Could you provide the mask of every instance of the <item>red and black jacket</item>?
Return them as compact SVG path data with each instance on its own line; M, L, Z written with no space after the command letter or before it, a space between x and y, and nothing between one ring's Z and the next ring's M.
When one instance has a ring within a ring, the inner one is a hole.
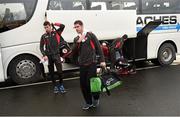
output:
M114 40L111 45L110 49L112 49L119 50L123 48L124 42L124 38L120 37L122 38L118 38L114 39Z
M77 41L79 38L79 36L78 36L75 38L74 39L73 51L79 51L77 52L73 52L74 54L78 54L79 56L79 65L89 65L93 63L96 63L97 61L97 60L96 56L99 55L100 57L100 62L105 62L105 61L102 49L101 50L100 44L97 38L92 32L88 32L86 35L86 41L79 43L77 43Z
M64 24L56 23L53 25L58 26L60 27L55 31L54 30L50 33L46 33L41 36L40 45L40 50L43 56L47 56L59 54L59 47L64 40L61 35L61 34L63 31L65 27L65 25Z

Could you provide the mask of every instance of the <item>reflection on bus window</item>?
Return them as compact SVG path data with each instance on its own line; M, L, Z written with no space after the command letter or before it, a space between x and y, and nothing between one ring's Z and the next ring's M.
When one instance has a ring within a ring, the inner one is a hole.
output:
M14 20L13 14L8 7L7 9L6 7L3 19L3 22L9 22Z
M23 3L23 0L17 0L14 2L12 2L12 3L6 0L2 0L2 2L0 4L0 33L6 31L13 29L22 25L26 23L32 15L32 11L34 10L34 6L36 2L35 2L36 0L29 1L25 0L24 0L25 2Z
M138 14L139 12L139 7L138 9L139 1L140 0L110 0L107 2L107 6L108 10L137 10Z
M93 10L107 10L106 5L106 3L104 2L91 2L91 4L90 9Z
M48 6L48 10L85 10L86 8L86 1L84 0L50 0Z
M16 26L17 28L17 24L13 22L16 22L14 21L24 20L26 19L26 15L24 7L25 6L21 3L7 3L5 4L0 4L0 11L1 17L3 17L1 22L1 26L0 28L4 29L4 31L15 28Z
M118 1L110 1L108 7L109 10L120 10L124 8L124 6L122 2Z
M164 14L171 13L179 13L180 11L179 12L180 6L180 1L178 0L163 0L165 1L159 0L143 0L142 3L142 13L147 13L151 14L152 13L157 14L161 14L166 13Z

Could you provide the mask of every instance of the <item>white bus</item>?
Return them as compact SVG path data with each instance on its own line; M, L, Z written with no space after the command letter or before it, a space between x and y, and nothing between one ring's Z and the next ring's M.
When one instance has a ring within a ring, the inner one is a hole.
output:
M93 31L98 37L100 41L105 40L109 41L124 34L128 35L130 39L126 43L124 49L126 56L129 60L151 60L156 63L158 62L162 65L169 65L176 59L176 53L180 53L180 42L178 38L180 34L179 32L180 10L180 1L176 0L125 0L0 0L0 65L0 81L2 82L11 77L16 82L20 84L32 82L39 80L42 75L42 68L47 73L47 66L44 66L38 62L42 56L39 49L39 44L40 38L44 31L42 23L43 24L46 12L49 21L54 22L60 22L66 25L63 36L67 42L72 43L76 33L73 28L73 22L78 19L81 19L85 24L86 28Z

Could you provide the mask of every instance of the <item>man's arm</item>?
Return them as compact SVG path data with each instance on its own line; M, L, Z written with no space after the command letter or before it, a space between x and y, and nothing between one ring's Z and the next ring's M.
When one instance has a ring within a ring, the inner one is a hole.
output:
M54 26L58 26L59 28L58 27L57 31L61 36L61 34L63 31L65 27L65 25L60 23L54 23Z
M78 53L79 45L80 43L77 42L79 38L80 37L76 37L75 39L74 37L74 42L72 48L72 55L71 53L72 56Z
M103 52L100 46L100 44L96 36L92 33L90 33L91 36L95 45L95 48L98 53L100 57L100 62L105 62L105 60Z
M42 35L40 42L40 50L43 56L47 56L46 55L44 48L45 43L46 43Z

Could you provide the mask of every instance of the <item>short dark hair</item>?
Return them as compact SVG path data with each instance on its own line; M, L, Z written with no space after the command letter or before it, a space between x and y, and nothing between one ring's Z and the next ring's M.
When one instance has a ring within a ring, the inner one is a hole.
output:
M50 26L51 25L49 21L45 21L43 24L43 26L45 26L49 25Z
M83 22L80 20L76 20L74 23L74 25L77 24L81 25L82 26L83 26Z

